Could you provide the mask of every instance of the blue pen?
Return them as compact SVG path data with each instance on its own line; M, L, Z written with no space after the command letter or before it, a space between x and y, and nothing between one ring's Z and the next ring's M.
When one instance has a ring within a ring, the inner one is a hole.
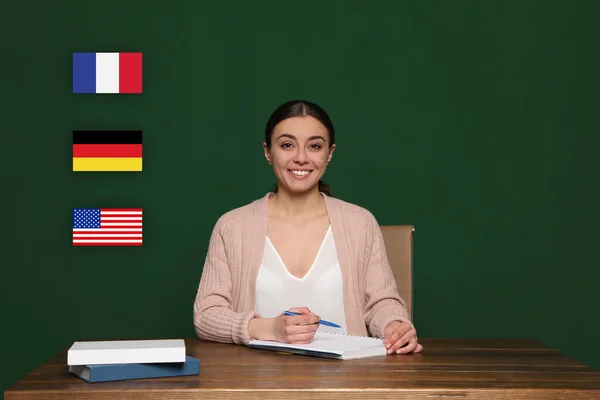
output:
M320 324L327 326L338 328L340 328L342 327L334 323L323 320L320 320L319 323ZM287 311L284 311L284 315L293 316L297 316L302 315L304 314L301 314L289 311L285 310Z

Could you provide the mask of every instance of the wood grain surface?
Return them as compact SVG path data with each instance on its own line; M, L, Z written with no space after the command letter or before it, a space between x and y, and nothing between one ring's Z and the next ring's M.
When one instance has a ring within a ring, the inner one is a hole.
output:
M186 339L187 354L200 359L200 374L195 376L132 380L115 382L88 383L67 373L65 348L4 392L5 400L44 399L307 399L507 399L600 399L600 373L581 363L535 340L521 339L419 339L426 349L420 354L380 357L343 361L287 354L247 348L243 346L213 343L192 339Z

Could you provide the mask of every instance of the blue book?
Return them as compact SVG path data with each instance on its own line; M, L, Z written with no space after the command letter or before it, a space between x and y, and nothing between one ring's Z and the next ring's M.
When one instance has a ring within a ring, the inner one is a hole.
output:
M197 358L186 356L186 362L152 363L112 364L84 365L73 365L69 366L69 372L73 375L78 377L90 383L139 379L181 376L190 375L198 375L200 370L200 362Z

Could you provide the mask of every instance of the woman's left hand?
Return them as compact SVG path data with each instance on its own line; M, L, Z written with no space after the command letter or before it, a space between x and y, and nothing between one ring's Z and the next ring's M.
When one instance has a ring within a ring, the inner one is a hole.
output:
M417 337L416 330L409 324L405 322L393 321L386 328L384 332L384 337L383 339L387 349L387 353L390 354L396 353L397 354L418 353L423 350L423 346L417 342Z

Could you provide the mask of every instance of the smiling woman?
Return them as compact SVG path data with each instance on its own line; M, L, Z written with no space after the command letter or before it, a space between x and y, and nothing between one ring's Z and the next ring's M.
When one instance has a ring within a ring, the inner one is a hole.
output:
M277 182L273 190L261 198L222 215L214 226L194 306L194 323L197 336L202 339L229 343L246 344L252 339L279 341L289 343L309 343L317 331L328 331L383 338L390 354L403 354L422 351L404 301L400 296L385 251L381 231L374 216L366 209L333 197L330 188L321 181L335 149L335 130L331 120L323 108L308 101L296 100L280 105L268 119L263 147L266 160L272 166ZM319 324L321 318L341 326L333 328ZM299 315L286 315L284 311L292 311Z
M277 146L287 151L287 159L282 154L281 159L289 161L289 157L296 157L296 165L291 164L287 171L298 178L311 178L305 186L314 186L314 180L318 180L318 190L332 197L331 188L319 179L324 175L326 165L331 161L331 157L335 148L335 130L331 120L325 111L318 105L305 101L291 101L280 106L275 110L269 119L265 131L265 141L263 145L265 152L265 156L271 165L273 165L271 153L278 154L277 149L272 150L272 143L275 142ZM279 181L283 181L286 174L278 174L277 168L274 164L275 174ZM319 170L309 169L310 161L314 162L313 166L319 166ZM279 184L274 185L273 192L277 192ZM306 165L301 165L304 161Z

